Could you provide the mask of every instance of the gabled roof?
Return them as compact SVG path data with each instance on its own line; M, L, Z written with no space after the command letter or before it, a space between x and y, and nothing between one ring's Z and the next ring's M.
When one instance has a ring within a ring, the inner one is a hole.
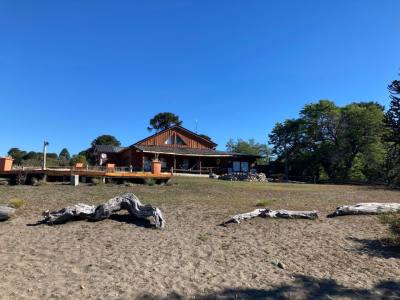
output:
M153 145L134 145L133 147L141 152L150 153L168 154L175 155L189 156L210 157L240 157L238 156L245 157L261 157L259 156L245 154L229 152L225 151L220 151L212 149L200 149L196 148L178 147L161 146Z
M198 134L191 131L181 126L177 125L172 127L171 127L158 132L139 141L130 146L131 147L142 143L152 138L169 130L178 129L183 131L189 134L190 135L194 136L200 140L215 147L217 146L217 144L208 139L204 138Z
M125 149L124 147L115 146L111 145L95 145L94 151L96 152L94 153L116 153L121 151Z

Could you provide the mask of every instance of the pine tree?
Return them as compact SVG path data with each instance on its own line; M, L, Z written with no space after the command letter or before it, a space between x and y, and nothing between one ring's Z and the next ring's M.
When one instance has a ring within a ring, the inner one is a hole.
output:
M385 140L387 142L388 148L387 160L386 163L388 184L393 184L400 185L400 81L395 79L388 87L390 94L391 102L390 107L385 116L386 125L388 130Z

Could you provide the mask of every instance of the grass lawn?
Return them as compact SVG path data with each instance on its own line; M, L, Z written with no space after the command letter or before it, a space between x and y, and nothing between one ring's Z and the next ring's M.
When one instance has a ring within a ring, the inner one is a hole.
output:
M37 187L25 186L0 186L0 203L15 198L24 199L26 203L18 212L15 218L0 224L0 291L0 299L80 299L115 298L124 299L145 298L172 298L202 297L214 299L249 298L283 299L300 298L377 298L400 297L400 251L383 245L380 240L389 233L376 216L349 216L330 219L325 218L336 206L361 202L400 202L400 192L379 187L297 184L230 182L199 178L176 177L168 186L81 185L77 187L58 184L49 184ZM46 209L57 209L80 202L94 204L127 192L133 192L144 202L158 206L166 216L167 225L164 230L153 230L132 221L123 214L97 223L81 221L55 226L27 226L41 219L40 213ZM309 210L317 209L321 214L321 220L298 220L253 219L238 225L234 224L224 227L218 225L230 215L255 209L259 204L278 209ZM280 261L284 268L277 266Z

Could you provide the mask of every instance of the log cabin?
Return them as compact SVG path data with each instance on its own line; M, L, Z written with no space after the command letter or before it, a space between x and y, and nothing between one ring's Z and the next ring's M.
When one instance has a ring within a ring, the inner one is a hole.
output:
M109 163L114 163L120 167L130 167L131 170L138 171L150 171L152 160L158 158L161 162L162 171L171 171L175 173L196 173L203 174L214 173L218 174L236 172L249 172L255 165L258 156L216 150L217 144L181 126L175 126L156 133L137 142L126 148L112 147L105 147L101 146L96 149L99 165L104 164L105 160Z

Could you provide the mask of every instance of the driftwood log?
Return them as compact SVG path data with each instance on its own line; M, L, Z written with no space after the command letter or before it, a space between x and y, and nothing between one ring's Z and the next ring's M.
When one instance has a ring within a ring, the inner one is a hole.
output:
M250 212L236 215L227 220L222 224L235 223L239 223L243 220L245 220L257 217L272 218L291 218L314 219L318 218L318 211L299 211L279 210L261 209L257 209Z
M122 196L118 196L111 199L105 203L97 206L88 205L80 203L75 205L64 208L60 210L51 212L47 210L43 213L44 219L41 223L52 224L57 224L64 223L71 220L84 219L92 221L99 221L110 217L112 214L121 210L127 210L129 214L137 218L141 218L154 217L155 228L163 228L165 225L165 220L160 210L159 209L148 204L142 204L138 198L133 193L129 193Z
M338 216L347 215L359 215L378 214L387 213L400 212L400 203L359 203L355 205L345 205L337 207L335 211L327 216L329 218Z
M9 205L0 205L0 221L4 221L9 219L10 217L14 215L16 210L13 206Z

